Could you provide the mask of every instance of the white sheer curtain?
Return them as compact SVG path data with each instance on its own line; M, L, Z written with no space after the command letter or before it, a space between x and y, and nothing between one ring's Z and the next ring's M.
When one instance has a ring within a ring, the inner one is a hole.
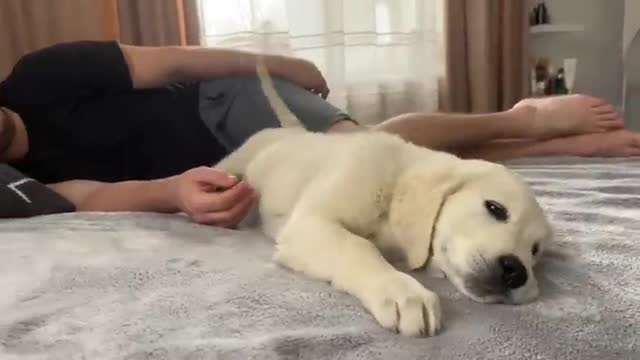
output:
M438 84L444 73L442 22L442 0L199 0L204 45L260 50L262 26L266 20L270 23L269 52L292 55L312 60L328 79L331 91L329 101L348 112L363 123L372 124L401 113L416 111L435 111L438 104Z

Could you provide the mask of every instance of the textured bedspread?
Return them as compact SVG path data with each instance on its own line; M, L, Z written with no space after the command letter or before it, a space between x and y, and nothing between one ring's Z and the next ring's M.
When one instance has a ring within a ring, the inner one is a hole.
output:
M381 329L356 300L322 283L304 278L271 264L272 243L255 232L229 231L193 225L180 216L77 214L0 222L0 360L11 359L451 359L640 359L640 161L562 159L513 163L513 167L531 182L557 230L557 242L566 252L547 257L539 270L542 295L538 302L520 307L476 304L462 297L444 280L420 276L424 283L441 294L446 320L444 332L433 338L405 338Z

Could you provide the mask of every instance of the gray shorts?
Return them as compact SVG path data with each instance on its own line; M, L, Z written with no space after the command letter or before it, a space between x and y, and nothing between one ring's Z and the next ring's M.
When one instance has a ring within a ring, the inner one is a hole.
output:
M201 118L217 139L228 151L233 151L255 133L266 128L281 127L262 91L257 76L248 77L233 77L204 81L200 84L199 109ZM319 96L289 82L274 77L275 87L292 112L298 117L308 130L316 132L323 132L330 128L335 122L342 120L352 120L346 113L330 104Z

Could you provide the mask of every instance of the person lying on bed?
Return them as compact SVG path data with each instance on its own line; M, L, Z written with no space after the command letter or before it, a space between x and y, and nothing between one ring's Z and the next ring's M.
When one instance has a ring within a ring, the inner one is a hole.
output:
M112 41L81 41L57 44L28 54L19 60L0 88L0 160L41 182L71 201L79 211L117 211L186 212L195 222L231 227L242 219L257 196L246 183L208 167L237 147L252 134L266 127L277 126L277 121L262 94L255 76L256 55L229 49L186 47L135 47ZM624 130L621 115L603 100L583 95L571 95L544 99L527 99L505 112L474 115L448 114L404 114L373 127L371 131L387 131L419 145L452 152L463 157L473 157L496 161L528 156L570 155L589 156L640 156L640 135ZM329 132L361 130L357 122L325 100L329 92L326 81L314 64L302 59L280 56L266 56L267 67L277 79L276 86L292 110L311 130Z

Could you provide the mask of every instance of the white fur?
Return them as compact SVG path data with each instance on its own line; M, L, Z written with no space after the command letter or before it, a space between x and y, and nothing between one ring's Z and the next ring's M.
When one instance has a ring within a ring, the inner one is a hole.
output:
M542 242L550 236L550 229L541 209L523 181L502 166L482 161L464 160L449 154L415 146L387 133L369 131L345 134L309 133L299 126L294 128L268 129L258 133L215 167L244 177L261 195L259 210L263 231L277 242L276 258L279 263L314 278L331 282L333 286L357 297L382 326L407 335L434 335L441 327L441 312L438 296L400 269L413 270L427 266L444 273L460 291L479 301L490 302L504 300L515 304L530 301L538 295L537 285L531 270L535 261L530 250L534 242ZM527 269L529 280L506 299L476 296L465 287L462 279L477 269L479 257L489 262L502 254L513 254L519 257ZM275 111L285 124L300 123L279 98L261 64L258 71L266 95ZM509 209L510 217L507 223L496 221L484 208L484 200L498 200Z

